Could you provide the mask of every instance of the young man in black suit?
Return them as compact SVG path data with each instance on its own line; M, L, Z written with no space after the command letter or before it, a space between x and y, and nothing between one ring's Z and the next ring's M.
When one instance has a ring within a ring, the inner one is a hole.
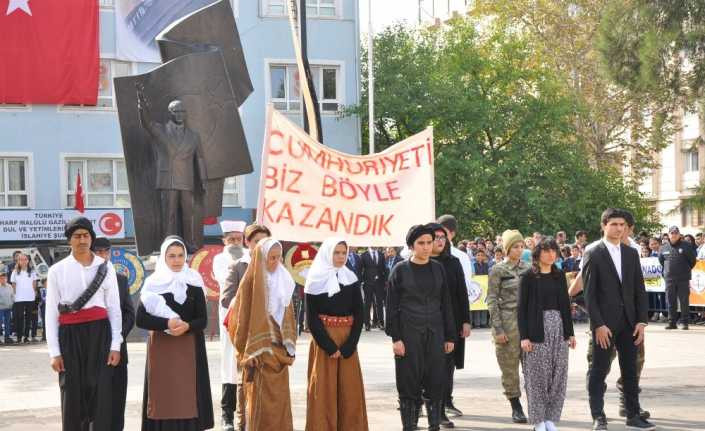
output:
M387 274L385 258L381 251L371 247L362 254L362 278L364 293L364 322L366 331L370 331L370 308L373 308L373 326L384 327L384 303L386 298L385 285L387 278Z
M113 377L112 431L122 431L124 427L124 415L126 402L127 382L127 369L128 357L126 345L126 340L129 333L133 327L135 322L135 313L133 304L129 292L128 279L124 274L116 273L119 291L120 301L120 305L122 316L122 332L123 342L121 345L120 363L114 368ZM110 261L111 242L106 238L100 237L94 241L93 246L95 254L108 261Z
M604 410L605 379L609 369L610 355L613 348L617 349L624 388L627 429L644 430L654 430L654 426L640 416L636 362L637 346L644 341L644 331L648 321L648 299L645 289L638 253L632 248L623 244L621 240L626 226L627 214L622 210L609 208L602 213L603 240L586 251L583 260L582 278L585 289L585 295L594 344L593 363L589 378L588 390L591 413L594 421L592 429L596 431L607 430L607 422Z

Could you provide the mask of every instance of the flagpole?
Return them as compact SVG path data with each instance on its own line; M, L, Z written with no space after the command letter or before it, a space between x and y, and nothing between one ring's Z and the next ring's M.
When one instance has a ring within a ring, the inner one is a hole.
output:
M368 130L369 150L369 154L375 154L374 115L374 73L373 68L374 64L373 60L374 56L373 51L373 38L374 40L372 21L372 0L368 0L368 20L369 18L368 27Z

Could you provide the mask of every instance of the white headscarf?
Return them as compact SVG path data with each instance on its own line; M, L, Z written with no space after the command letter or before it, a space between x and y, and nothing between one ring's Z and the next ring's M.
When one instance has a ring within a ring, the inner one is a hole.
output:
M296 284L288 270L279 262L276 269L272 272L266 271L266 282L268 293L268 312L281 327L286 307L291 303L292 297ZM281 243L275 239L271 238L264 238L261 243L264 260L265 268L269 251L276 245L282 247Z
M168 266L166 262L166 252L170 245L179 244L184 248L185 260L187 257L186 247L180 239L173 237L169 237L163 242L160 248L160 254L153 273L146 279L141 292L141 300L145 308L148 313L158 317L171 318L179 318L178 314L168 307L162 295L166 293L172 293L176 302L183 305L187 295L188 284L205 289L203 280L200 274L196 271L192 269L185 263L181 270L177 272L172 271Z
M358 281L357 277L345 264L341 267L335 267L333 263L333 256L337 245L341 243L345 243L343 239L333 237L325 240L322 244L308 272L304 289L305 293L315 295L327 293L329 298L340 291L340 284L345 286L350 285ZM346 259L347 257L348 247L346 243Z

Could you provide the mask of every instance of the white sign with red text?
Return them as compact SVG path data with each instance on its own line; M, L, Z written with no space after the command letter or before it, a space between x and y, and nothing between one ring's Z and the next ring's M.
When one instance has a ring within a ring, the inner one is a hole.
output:
M83 216L92 221L97 237L124 238L125 234L124 209L110 209L108 210L87 210L82 214L75 210L0 210L0 241L30 241L65 240L64 229L66 222L77 216Z
M407 231L414 224L427 223L435 219L434 160L432 128L427 129L377 154L365 156L342 153L315 141L300 128L270 106L267 118L257 216L258 222L269 227L274 237L280 240L299 242L320 242L331 236L343 237L351 246L399 246L404 244Z

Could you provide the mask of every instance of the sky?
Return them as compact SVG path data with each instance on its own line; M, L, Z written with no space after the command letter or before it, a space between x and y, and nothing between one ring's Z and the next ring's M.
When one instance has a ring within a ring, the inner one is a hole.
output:
M413 24L418 23L418 0L371 0L373 16L372 23L374 32L378 32L387 26L397 21L405 20ZM369 0L359 0L360 8L360 28L361 34L366 34L368 30L368 23L369 17L368 6Z

